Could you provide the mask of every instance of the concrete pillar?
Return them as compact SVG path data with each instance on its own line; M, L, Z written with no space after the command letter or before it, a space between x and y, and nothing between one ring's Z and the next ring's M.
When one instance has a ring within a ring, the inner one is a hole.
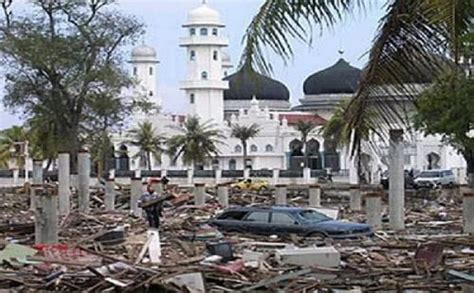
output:
M70 157L69 153L58 153L58 181L59 187L58 185L59 215L67 215L70 211L70 198L71 194L70 187L70 181L71 177L70 172Z
M463 193L463 229L464 233L474 234L474 192Z
M142 182L142 181L141 177L134 177L131 179L130 198L130 210L131 214L137 216L141 216L141 210L138 206L138 201L143 191Z
M19 169L13 169L13 186L18 186L19 184Z
M205 203L205 184L203 183L196 183L194 187L193 196L194 194L194 204L197 206L204 205Z
M311 179L311 169L307 167L306 166L303 170L303 175L304 183L306 184L310 183Z
M217 189L218 201L220 205L224 208L227 208L229 205L229 198L228 185L226 184L218 184Z
M244 178L246 179L250 178L250 170L249 168L245 168L244 171Z
M375 193L369 193L365 195L366 205L366 210L367 224L371 226L373 230L381 229L382 225L382 194L378 192L373 192Z
M47 243L49 244L58 242L58 197L56 194L52 194L48 193L47 189L43 189L42 186L35 187L37 199L37 204L35 216L35 243Z
M221 183L222 179L222 170L220 169L216 169L215 172L215 184L218 185Z
M187 172L187 182L190 186L191 185L193 184L194 170L192 169L188 169Z
M320 207L321 205L320 200L321 202L321 189L319 184L314 184L310 185L308 190L309 198L309 206L312 207Z
M33 172L32 185L42 185L43 183L43 161L41 160L33 160ZM36 197L35 193L34 188L30 188L30 209L34 211L36 204Z
M275 200L275 204L278 205L286 205L287 203L287 189L285 184L277 184L276 187Z
M82 151L78 153L78 164L77 162L78 170L78 194L79 212L87 213L89 212L90 190L89 192L90 182L90 176L91 164L90 153L86 151Z
M392 129L389 133L390 137L390 144L389 155L390 159L389 170L389 197L390 225L393 230L402 230L405 228L404 217L404 207L405 203L404 196L404 162L403 139L403 130L397 129L396 130Z
M349 166L349 183L352 184L358 184L359 182L357 166L357 161L355 156L354 155L351 159L350 157Z
M359 211L362 209L361 198L361 193L360 186L358 185L351 185L350 188L350 207L352 211Z
M105 209L107 211L113 211L115 208L115 194L116 196L115 189L115 180L116 179L108 177L106 181L105 190L105 199L104 197Z
M275 168L274 170L273 168L272 179L272 185L276 186L279 182L279 171L281 171L277 168Z

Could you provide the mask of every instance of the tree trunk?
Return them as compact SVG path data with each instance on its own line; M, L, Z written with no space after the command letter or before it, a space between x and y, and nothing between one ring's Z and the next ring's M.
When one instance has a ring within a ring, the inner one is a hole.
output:
M467 169L466 173L467 175L468 187L474 189L474 150L467 150L463 152L463 156L465 160L467 165Z
M148 169L150 172L152 168L151 163L151 157L150 152L146 152L146 157Z
M247 145L246 141L242 140L243 154L243 170L247 169L246 168L247 154Z

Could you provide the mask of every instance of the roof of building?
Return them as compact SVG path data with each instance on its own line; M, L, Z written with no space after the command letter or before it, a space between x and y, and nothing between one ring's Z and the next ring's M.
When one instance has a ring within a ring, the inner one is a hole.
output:
M189 12L186 24L184 26L206 25L223 26L221 21L219 12L211 8L205 3Z
M303 86L305 95L337 94L344 93L354 93L357 88L361 73L361 70L355 67L351 66L348 62L341 58L334 65L310 75L305 81Z
M296 124L300 121L310 122L310 121L317 125L322 125L326 124L327 120L320 116L316 114L302 114L294 113L296 114L286 113L282 113L280 114L279 115L279 119L280 121L284 119L286 119L288 123L288 125L294 125Z
M281 100L288 101L290 96L288 88L283 83L258 73L249 66L245 64L239 71L224 78L224 80L229 81L229 89L224 91L224 100L251 100L254 96L259 100Z

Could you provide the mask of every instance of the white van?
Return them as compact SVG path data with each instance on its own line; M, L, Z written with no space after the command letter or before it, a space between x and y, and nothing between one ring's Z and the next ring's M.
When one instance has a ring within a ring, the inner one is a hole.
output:
M451 170L448 169L444 170L429 170L423 171L415 178L414 182L417 187L428 187L432 188L438 186L454 186L456 183L456 179L454 174Z

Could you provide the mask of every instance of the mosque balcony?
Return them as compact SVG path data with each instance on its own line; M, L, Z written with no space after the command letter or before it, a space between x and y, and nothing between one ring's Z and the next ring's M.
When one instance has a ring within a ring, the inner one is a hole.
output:
M228 38L223 37L219 36L215 36L209 35L211 36L194 36L184 37L180 38L180 46L184 47L189 46L228 46L229 42Z
M184 81L180 82L180 88L185 90L200 89L217 89L224 90L229 88L229 83L228 81L220 80L186 80L188 81Z

